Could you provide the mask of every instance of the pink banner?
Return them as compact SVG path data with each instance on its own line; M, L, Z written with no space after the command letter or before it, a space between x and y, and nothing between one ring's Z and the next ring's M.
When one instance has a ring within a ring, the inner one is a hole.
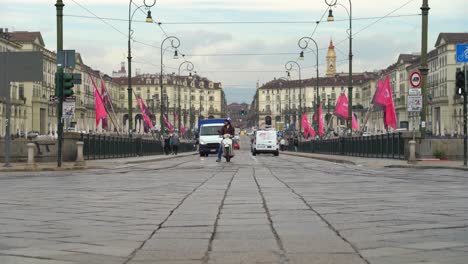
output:
M146 124L151 128L154 128L154 125L153 125L151 120L149 116L151 114L147 108L141 97L138 96L137 99L138 104L144 120L145 120Z
M174 131L174 128L172 124L170 123L164 113L163 115L163 119L166 126L169 131L172 132Z
M323 122L322 111L323 113L322 108L322 103L319 104L318 113L318 134L321 138L324 134L323 124L324 126Z
M343 92L338 99L336 104L334 114L339 117L347 119L348 113L348 102L347 98Z
M185 135L186 133L186 131L183 125L181 124L179 129L181 133L181 135Z
M107 117L108 114L104 105L103 100L98 90L95 82L92 76L88 73L89 77L91 80L94 87L94 98L95 104L96 122L96 126L98 126L100 120Z

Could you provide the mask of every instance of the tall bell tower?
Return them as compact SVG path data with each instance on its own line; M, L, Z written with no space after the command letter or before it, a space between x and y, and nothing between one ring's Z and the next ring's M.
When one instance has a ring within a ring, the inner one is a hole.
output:
M326 58L327 66L326 76L329 77L333 77L336 73L336 54L334 49L334 45L332 40L330 40L330 44L328 50Z

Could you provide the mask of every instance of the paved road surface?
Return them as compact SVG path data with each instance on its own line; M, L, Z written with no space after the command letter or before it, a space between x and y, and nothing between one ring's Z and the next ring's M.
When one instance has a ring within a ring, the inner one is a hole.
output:
M253 157L246 151L240 151L231 164L215 162L215 157L202 158L195 156L161 162L82 172L43 172L26 175L19 173L5 173L0 176L0 263L70 264L75 263L118 264L157 263L179 264L200 263L313 263L317 264L408 263L468 263L468 177L462 171L381 169L336 164L297 157L264 155Z

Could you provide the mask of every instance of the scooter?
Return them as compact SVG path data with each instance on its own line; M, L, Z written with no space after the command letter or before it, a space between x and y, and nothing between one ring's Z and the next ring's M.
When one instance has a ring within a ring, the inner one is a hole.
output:
M233 144L231 137L232 136L228 134L224 134L226 135L223 135L223 138L221 142L223 149L223 156L225 157L226 161L226 162L230 162L231 158L233 158L234 157Z

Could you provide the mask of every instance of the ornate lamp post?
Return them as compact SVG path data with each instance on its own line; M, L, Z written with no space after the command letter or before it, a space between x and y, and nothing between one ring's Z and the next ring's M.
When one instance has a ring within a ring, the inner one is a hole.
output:
M284 113L286 112L282 110L282 100L281 93L282 89L280 87L280 116L283 115L283 113ZM281 77L277 79L280 80L286 81L286 84L289 80L288 79L284 77ZM286 115L285 113L283 119L284 117L284 121L286 124ZM282 86L282 84L280 81L280 86ZM290 88L288 85L288 92Z
M349 64L348 87L348 97L349 101L348 110L348 116L347 125L350 136L352 133L352 105L353 107L352 101L353 95L352 90L353 92L352 73L352 61L353 57L352 48L352 4L351 0L349 0L349 11L344 5L336 3L339 0L325 0L325 3L330 7L329 14L327 20L328 22L334 21L334 19L331 7L338 5L342 5L348 14L349 18L349 29L348 33L349 37Z
M160 73L160 89L161 99L163 95L163 59L164 43L168 40L170 40L171 46L171 47L175 49L174 58L175 59L179 58L178 57L178 53L177 49L180 45L180 41L177 37L173 36L169 36L163 40L161 44L161 53L160 58L161 56ZM162 135L164 132L164 122L163 118L164 108L164 100L161 100L160 108L161 112L160 116L161 130ZM167 94L166 92L166 96L168 96Z
M300 64L295 61L288 61L285 65L285 67L288 73L288 77L289 75L289 73L292 69L294 65L297 66L299 75L299 116L300 118L302 115L302 86L301 73L301 69ZM301 133L302 129L302 125L300 121L299 123L299 130ZM296 124L298 120L296 117Z
M137 11L144 7L148 9L146 21L148 23L153 23L153 20L151 16L151 12L152 11L148 10L156 4L156 0L152 0L152 4L146 4L146 0L142 0L144 4L137 7L132 13L131 9L133 1L131 0L129 2L129 17L128 22L129 20L128 39L128 82L128 115L129 133L130 137L132 133L133 121L132 112L133 108L132 101L132 72L131 63L132 59L131 52L131 39L133 34L133 30L131 28L131 23L136 12Z
M191 71L194 69L194 66L192 62L188 61L184 61L179 65L178 72L178 117L179 115L178 122L178 128L180 131L181 123L181 114L180 97L181 93L180 92L180 83L181 73L181 69L184 64L186 65L186 70L190 72L189 75L190 80L192 75ZM190 116L191 114L191 109L190 110ZM191 91L191 86L190 89ZM191 97L190 100L191 102ZM191 105L189 106L191 107Z
M318 109L320 101L319 90L319 62L318 64L319 58L319 52L318 54L319 49L317 43L313 38L308 37L304 37L300 39L299 38L298 45L302 50L300 53L299 60L303 60L304 58L304 51L308 46L310 41L311 41L315 44L316 50L316 77L316 97L317 95L316 102L316 114L318 114Z

